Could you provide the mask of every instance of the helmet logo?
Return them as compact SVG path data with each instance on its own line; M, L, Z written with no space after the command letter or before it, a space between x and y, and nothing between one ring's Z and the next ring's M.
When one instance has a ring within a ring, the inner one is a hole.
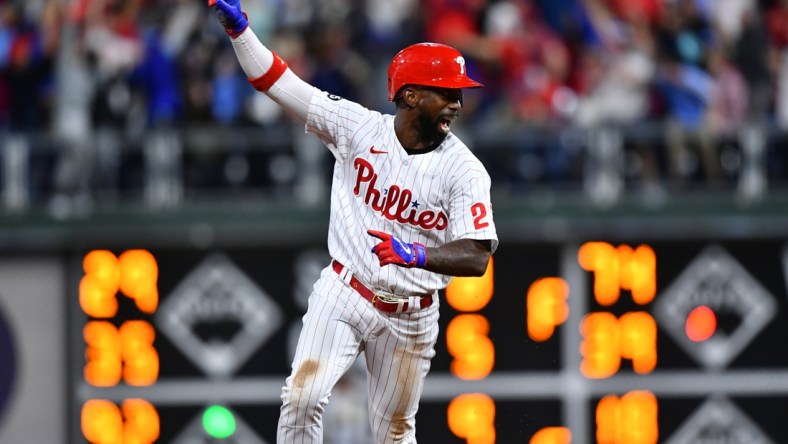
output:
M455 58L455 62L460 66L460 73L461 75L465 75L465 61L463 57L461 56L459 56Z

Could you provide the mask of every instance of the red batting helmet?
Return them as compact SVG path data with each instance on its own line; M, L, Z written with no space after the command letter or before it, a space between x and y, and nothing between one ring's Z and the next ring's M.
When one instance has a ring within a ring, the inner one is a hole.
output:
M465 62L460 52L450 46L434 43L418 43L402 49L392 60L388 69L388 95L389 101L394 101L396 95L404 85L411 85L430 86L442 88L479 88L484 86L467 76Z

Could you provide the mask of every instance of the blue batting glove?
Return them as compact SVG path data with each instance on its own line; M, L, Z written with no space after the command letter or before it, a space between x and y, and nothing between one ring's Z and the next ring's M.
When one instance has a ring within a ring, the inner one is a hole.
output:
M241 9L240 0L208 0L208 5L213 9L228 35L234 38L240 35L249 25L247 16Z
M425 268L427 260L426 249L424 245L419 243L407 243L395 236L382 232L372 230L368 230L368 234L381 240L382 241L372 248L372 252L378 256L381 266L392 264L409 268L415 267L420 268Z

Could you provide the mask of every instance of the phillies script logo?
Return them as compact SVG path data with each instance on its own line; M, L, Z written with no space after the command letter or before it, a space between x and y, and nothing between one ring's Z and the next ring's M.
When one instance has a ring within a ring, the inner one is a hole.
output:
M389 220L420 227L426 230L436 229L445 230L448 224L448 218L442 211L436 212L432 210L418 211L413 204L413 192L407 188L403 189L396 185L391 185L385 197L376 186L378 176L370 163L363 159L357 157L354 161L354 168L358 171L356 183L353 191L356 196L360 195L360 188L362 183L368 184L364 197L364 203L381 214Z

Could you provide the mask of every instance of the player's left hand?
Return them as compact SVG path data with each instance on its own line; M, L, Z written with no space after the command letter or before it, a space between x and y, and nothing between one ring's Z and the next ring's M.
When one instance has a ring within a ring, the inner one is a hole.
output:
M224 27L227 34L234 38L240 35L249 25L247 16L241 10L240 0L208 0L208 4L215 12L220 22Z
M427 257L425 245L418 243L408 243L403 241L397 237L383 232L372 230L368 230L368 234L381 240L371 251L377 255L381 266L392 264L409 268L415 267L422 268L426 267Z

